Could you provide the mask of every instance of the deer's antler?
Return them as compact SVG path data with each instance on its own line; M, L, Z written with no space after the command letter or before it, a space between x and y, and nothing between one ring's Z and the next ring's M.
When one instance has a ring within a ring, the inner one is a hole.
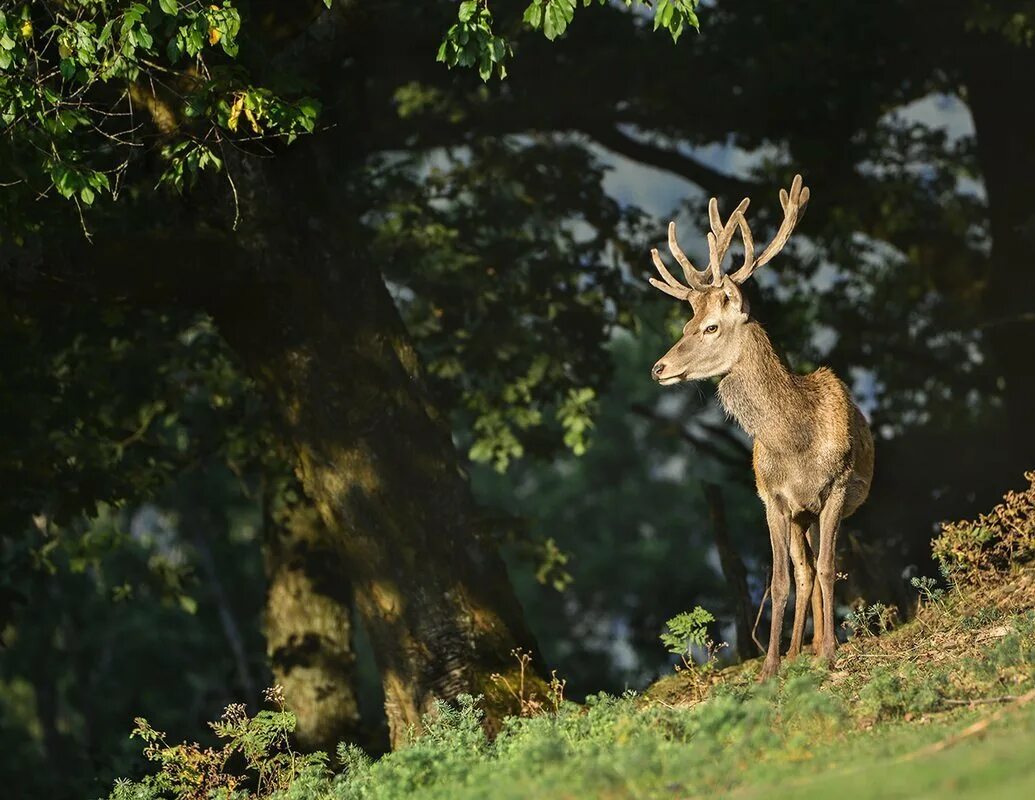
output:
M684 285L674 278L665 266L656 248L650 250L653 262L665 283L652 278L647 279L654 287L674 297L684 300L688 299L691 291L705 291L709 286L709 272L696 269L679 246L676 237L675 223L670 221L668 229L668 242L670 251L680 265L689 286Z
M718 209L718 203L716 198L712 197L709 202L708 211L711 230L707 237L709 246L711 278L711 285L718 286L722 278L721 267L732 241L733 235L739 226L743 236L746 229L748 238L745 242L750 241L750 232L747 228L744 215L750 203L750 199L745 197L730 216L726 223L722 224ZM749 254L746 252L745 265ZM749 255L753 257L753 252Z
M740 229L745 251L743 264L729 278L739 284L747 280L755 269L767 263L783 248L803 214L810 195L809 189L802 184L801 174L795 176L789 191L781 189L779 195L785 216L775 237L759 257L755 258L753 238L745 214L750 202L749 198L744 198L724 224L719 214L717 198L711 198L708 207L709 221L711 230L707 235L709 250L709 266L707 270L697 270L677 244L674 221L669 223L668 242L670 251L682 268L688 286L673 278L662 261L657 249L651 249L652 260L664 282L649 277L652 286L678 299L687 300L692 291L703 291L722 283L722 264L731 244L734 233Z
M781 189L779 195L784 214L784 218L774 238L757 259L749 258L746 251L753 250L753 244L750 238L750 231L745 220L741 228L745 243L745 264L729 277L738 284L745 282L757 268L765 265L782 250L796 226L803 216L810 196L810 189L804 185L801 174L796 174L789 190Z

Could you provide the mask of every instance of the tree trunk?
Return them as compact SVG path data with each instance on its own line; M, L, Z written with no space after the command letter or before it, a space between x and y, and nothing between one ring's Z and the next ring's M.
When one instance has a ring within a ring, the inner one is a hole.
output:
M1035 425L1031 424L1035 401L1035 370L1031 367L1035 354L1035 294L1031 291L1035 283L1035 177L1035 118L1028 108L1035 93L1035 50L1010 43L1003 34L969 34L960 46L968 102L975 124L978 156L987 192L992 240L992 271L986 290L987 333L989 349L1002 384L1007 428L1000 451L1009 461L1004 465L1012 475L1035 464Z
M493 673L512 674L517 670L513 649L537 650L494 543L483 536L465 477L460 472L447 420L432 406L423 386L419 360L378 270L364 261L362 237L345 205L349 196L329 179L344 181L345 169L334 152L296 146L250 179L237 179L244 206L252 215L242 228L242 248L226 270L236 276L229 289L210 298L210 310L227 340L267 395L297 456L301 482L335 541L353 585L357 610L372 643L384 688L386 713L393 747L405 742L407 733L439 700L452 701L460 694L483 695L487 730L495 731L503 714L518 710L513 698L492 679Z
M483 695L490 729L514 706L489 677L495 672L508 673L516 666L510 651L516 647L534 648L503 565L492 544L476 535L474 510L465 480L460 475L447 425L428 404L420 385L417 359L379 275L355 271L350 282L320 288L301 270L259 307L243 303L238 314L226 309L218 320L232 345L267 391L283 417L299 458L301 482L335 537L355 590L357 606L372 642L384 685L388 723L393 746L403 743L408 729L439 700L452 700L460 693Z
M355 659L352 643L352 586L345 576L337 543L295 480L286 477L268 480L263 497L264 551L268 581L265 621L267 651L275 682L283 688L288 708L297 716L296 743L305 752L320 750L333 755L339 742L357 742L363 739L355 686Z

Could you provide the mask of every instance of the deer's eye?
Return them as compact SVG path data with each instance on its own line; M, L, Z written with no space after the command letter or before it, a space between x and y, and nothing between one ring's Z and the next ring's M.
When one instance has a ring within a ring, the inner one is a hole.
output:
M718 325L712 324L706 327L703 332L706 334L712 334L718 332Z

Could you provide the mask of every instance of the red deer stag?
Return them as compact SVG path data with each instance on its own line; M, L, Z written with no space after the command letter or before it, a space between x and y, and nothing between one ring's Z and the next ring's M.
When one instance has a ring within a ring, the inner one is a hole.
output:
M663 386L721 376L717 392L724 408L753 439L753 465L757 488L765 507L772 549L772 619L768 649L760 680L773 676L779 669L782 624L789 591L788 556L793 563L796 586L795 614L788 657L797 656L801 651L810 598L815 628L814 652L830 664L836 648L834 592L836 540L840 521L855 511L868 495L874 464L874 447L868 424L841 381L826 367L804 376L791 373L775 352L762 326L752 318L739 286L782 250L804 211L810 193L797 175L789 191L779 191L784 218L773 240L756 259L751 231L744 215L750 201L746 197L723 225L715 197L709 202L709 269L697 270L678 246L674 223L669 224L669 250L682 268L687 285L678 282L666 268L655 248L650 255L664 282L651 278L652 286L692 306L692 317L683 328L683 336L653 367L652 378ZM744 263L734 272L724 275L720 267L738 228L745 246Z

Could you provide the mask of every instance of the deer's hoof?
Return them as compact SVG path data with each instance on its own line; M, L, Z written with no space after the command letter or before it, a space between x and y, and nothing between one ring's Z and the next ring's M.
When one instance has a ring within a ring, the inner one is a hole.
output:
M814 648L814 652L817 662L823 666L829 669L834 666L836 650L836 644L832 642L829 643L825 641L817 644Z
M780 660L770 661L768 658L764 663L758 678L759 683L764 682L776 676L779 670L780 664Z

